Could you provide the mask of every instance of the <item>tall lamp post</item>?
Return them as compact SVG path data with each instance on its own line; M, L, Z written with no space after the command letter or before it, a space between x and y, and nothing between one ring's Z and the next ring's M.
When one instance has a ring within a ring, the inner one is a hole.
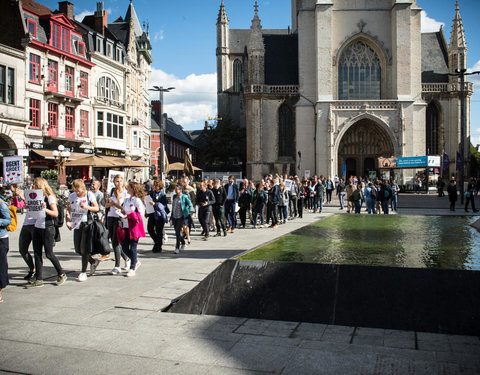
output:
M163 108L163 96L164 92L169 92L175 89L175 87L164 88L163 86L152 86L154 87L148 90L155 91L159 92L160 110L160 144L161 148L160 157L160 171L161 177L163 180L165 171L164 155L163 148L164 144L165 124L163 113L164 113Z
M59 144L58 149L59 150L54 150L53 153L58 170L58 181L60 186L59 187L66 184L66 173L65 169L66 167L65 165L71 154L70 151L66 150L64 146Z
M461 203L463 206L464 202L464 183L465 161L465 131L466 127L465 104L465 76L467 75L480 74L480 71L476 71L468 73L466 69L456 69L454 74L448 74L452 76L460 77L460 92L461 100L460 104L461 108L460 131L461 140L460 141L461 166L460 171L460 183Z

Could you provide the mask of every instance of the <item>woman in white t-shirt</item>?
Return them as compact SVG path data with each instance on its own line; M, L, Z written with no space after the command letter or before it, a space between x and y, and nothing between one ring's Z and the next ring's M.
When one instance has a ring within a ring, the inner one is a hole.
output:
M131 260L130 269L126 276L129 277L135 276L135 272L141 264L137 259L137 247L139 238L131 238L130 235L131 228L129 228L129 224L128 215L134 212L138 212L140 215L140 221L139 225L143 226L143 218L145 214L145 209L143 200L145 193L143 185L135 182L130 182L127 186L127 193L130 195L123 201L122 210L117 210L117 214L122 218L122 226L125 230L125 236L122 242L122 246L123 250Z
M28 249L33 240L33 236L35 227L36 218L32 214L31 210L27 210L19 237L18 246L19 244L19 252L29 268L29 272L24 277L25 280L29 281L33 278L35 268L33 258L29 252ZM21 194L23 197L23 192Z
M121 219L117 212L117 208L121 210L125 199L130 197L125 188L125 181L122 175L118 174L114 178L113 182L115 187L112 190L111 195L106 195L105 206L108 212L107 215L106 222L115 256L115 266L111 272L114 275L120 274L122 271L120 267L120 261L122 257L125 261L125 271L130 270L130 260L124 252L122 248L121 241L118 240L117 233L117 229L121 224Z
M55 230L53 218L58 217L57 200L53 191L45 179L39 177L34 179L34 189L38 189L42 190L45 198L43 204L45 215L36 220L33 236L33 244L35 264L35 279L25 286L28 288L39 287L44 287L43 276L43 261L42 250L44 249L46 257L51 261L56 270L58 275L57 280L57 285L63 284L67 278L62 268L58 259L53 252L53 248L55 244Z
M100 261L92 258L89 247L87 245L89 234L88 228L89 212L98 212L98 205L95 196L91 191L87 191L86 187L82 179L75 179L72 184L73 193L70 194L67 200L67 209L66 224L69 229L73 231L75 253L82 255L82 267L81 272L78 277L78 281L82 282L87 280L87 276L86 271L88 263L90 263L90 275L93 275Z

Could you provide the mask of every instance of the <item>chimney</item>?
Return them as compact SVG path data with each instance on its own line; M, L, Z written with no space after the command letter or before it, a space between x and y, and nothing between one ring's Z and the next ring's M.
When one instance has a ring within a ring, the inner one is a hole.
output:
M95 23L95 30L103 35L104 35L104 30L105 28L108 24L107 13L103 8L103 2L97 2L97 9L94 15Z
M63 14L68 18L70 19L74 19L74 4L69 2L70 1L62 1L58 3L59 5L59 12Z

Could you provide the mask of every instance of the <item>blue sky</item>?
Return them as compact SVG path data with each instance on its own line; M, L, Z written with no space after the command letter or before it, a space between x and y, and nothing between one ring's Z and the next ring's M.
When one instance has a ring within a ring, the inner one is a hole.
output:
M153 48L152 53L154 60L152 68L151 84L167 87L173 86L177 89L164 95L166 112L187 129L197 129L203 127L205 119L216 116L216 21L221 0L184 0L180 1L162 0L132 0L140 22L148 22L150 26L150 37ZM480 71L480 40L475 38L480 34L480 23L477 18L480 13L480 0L460 0L460 10L466 34L468 49L468 67L476 71ZM417 0L418 4L425 10L422 19L422 29L429 31L437 31L442 23L448 42L455 9L455 0ZM263 28L286 28L291 25L290 0L259 0L259 14ZM249 28L251 24L254 0L224 0L225 5L231 28ZM480 145L480 75L469 77L478 92L472 96L471 126L472 142ZM125 15L129 0L104 0L104 7L108 12L109 23L117 18ZM77 19L83 19L83 15L92 14L96 8L96 0L71 1L75 3L75 14ZM58 8L58 2L51 0L38 1L54 10Z

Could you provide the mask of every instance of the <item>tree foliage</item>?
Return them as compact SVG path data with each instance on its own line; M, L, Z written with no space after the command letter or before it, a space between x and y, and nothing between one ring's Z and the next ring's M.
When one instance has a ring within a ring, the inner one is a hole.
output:
M474 146L470 145L470 153L471 157L470 161L471 171L471 176L477 177L480 176L480 153Z
M210 126L204 133L201 140L198 145L197 159L199 164L202 165L204 170L209 171L244 171L246 159L246 130L233 123L231 119L227 118L219 121L215 124Z

